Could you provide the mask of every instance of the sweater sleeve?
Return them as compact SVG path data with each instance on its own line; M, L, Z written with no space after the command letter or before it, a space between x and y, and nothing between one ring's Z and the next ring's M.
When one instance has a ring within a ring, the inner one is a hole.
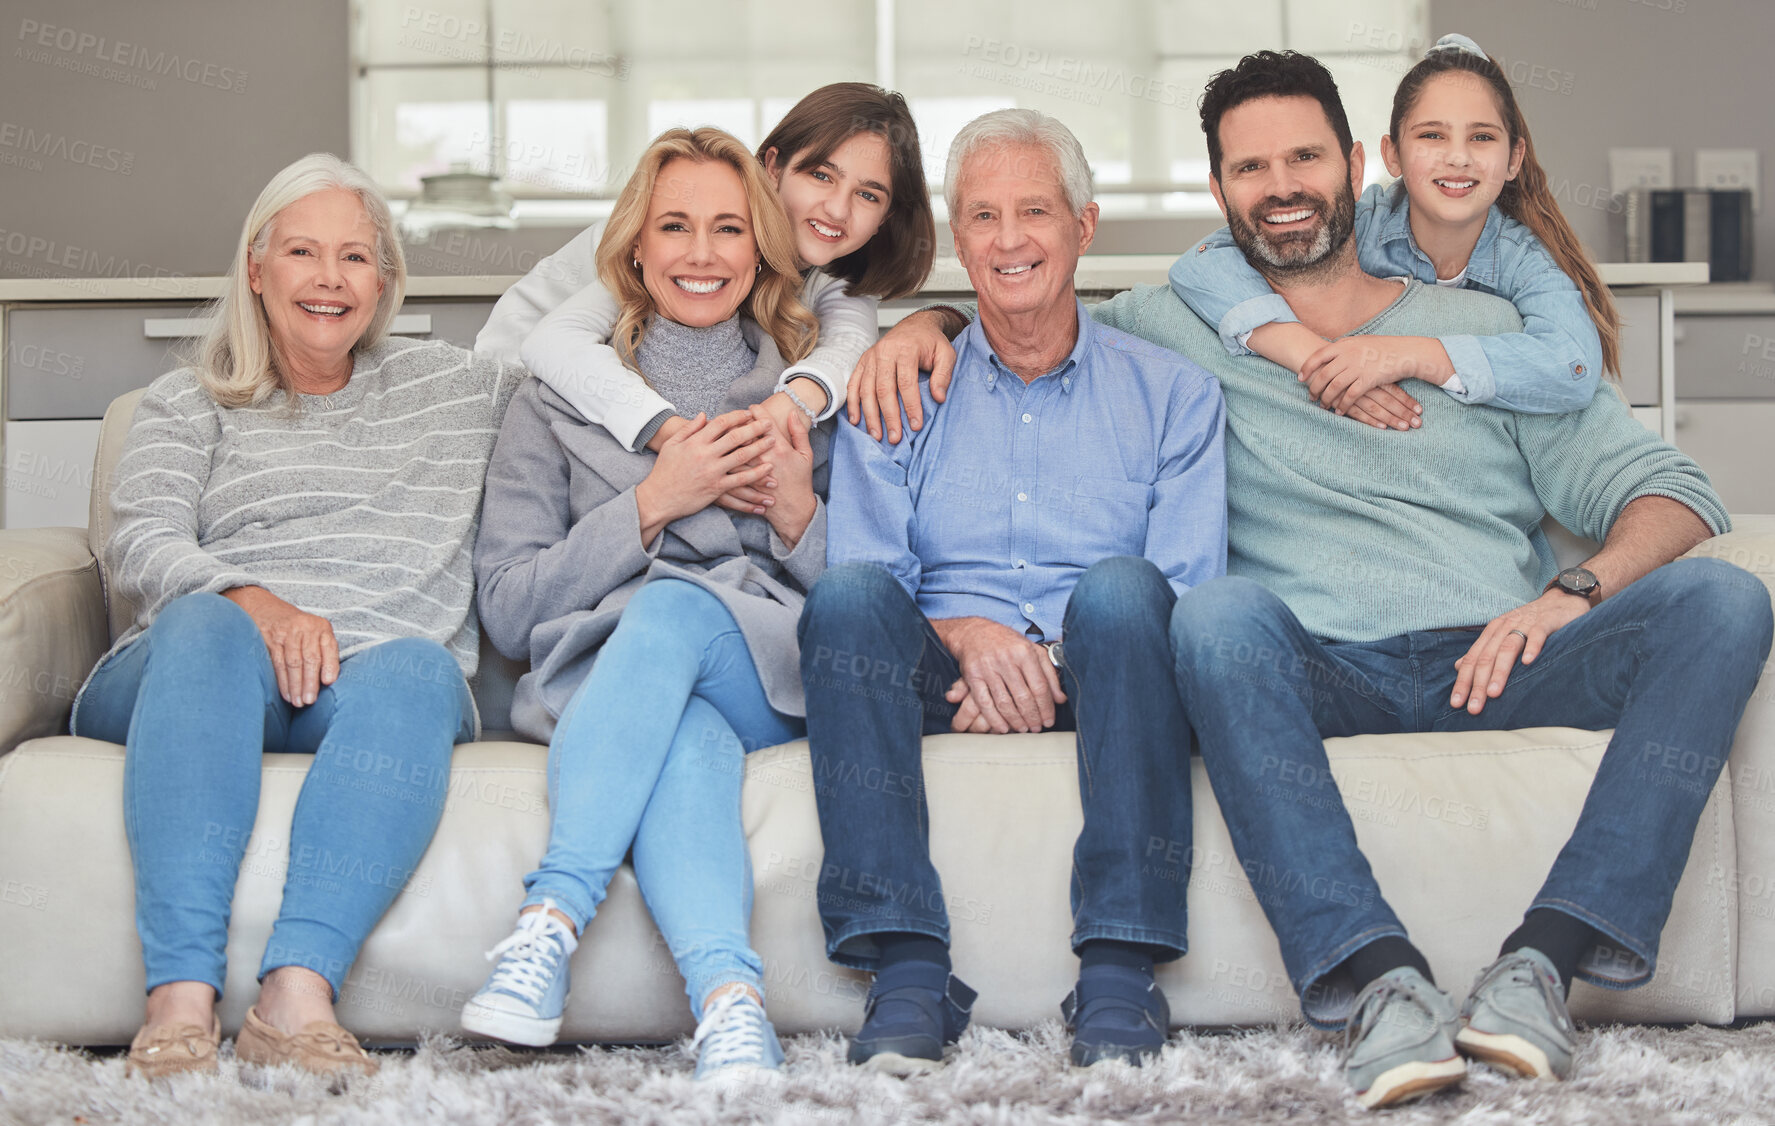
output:
M1532 484L1546 511L1565 528L1597 542L1603 541L1623 508L1638 497L1653 495L1675 500L1693 510L1715 535L1731 530L1729 516L1703 471L1689 458L1638 423L1620 396L1610 389L1596 395L1586 409L1561 415L1515 415L1517 444L1529 466Z
M635 450L643 430L659 415L673 413L673 405L648 386L638 373L624 365L608 341L620 313L618 301L595 279L545 316L521 346L523 364L589 421L607 429L626 449Z
M138 406L119 462L112 497L114 529L103 550L110 582L138 611L138 623L150 622L168 603L188 593L223 591L257 582L252 574L209 553L199 544L197 507L209 477L213 445L205 441L190 418L178 411L166 396L151 390Z
M553 436L548 411L534 383L519 392L509 409L489 466L479 533L474 552L480 619L494 645L511 659L528 659L531 632L539 625L574 611L595 607L609 592L648 569L665 537L657 536L651 550L642 548L634 488L614 492L575 521L570 513L571 481L567 457Z
M474 351L514 364L519 362L521 345L544 316L587 285L596 281L595 250L604 228L599 222L581 232L554 253L544 258L501 296L475 341Z
M773 528L770 532L770 546L773 559L780 563L803 592L809 592L826 567L827 541L827 509L825 500L816 497L816 511L793 549L789 548Z
M777 386L780 391L794 377L812 378L827 391L827 405L815 421L821 421L834 416L845 398L852 370L865 351L875 343L879 336L876 298L849 295L846 282L815 271L810 277L803 294L819 323L818 343L812 353L784 371Z

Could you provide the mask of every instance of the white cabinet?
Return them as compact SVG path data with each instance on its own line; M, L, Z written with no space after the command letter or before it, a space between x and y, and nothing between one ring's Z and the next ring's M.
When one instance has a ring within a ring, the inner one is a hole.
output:
M1703 468L1730 513L1775 513L1775 400L1677 400L1676 433L1678 447Z
M102 421L94 419L40 421L7 421L4 427L4 513L6 528L87 527L94 458Z

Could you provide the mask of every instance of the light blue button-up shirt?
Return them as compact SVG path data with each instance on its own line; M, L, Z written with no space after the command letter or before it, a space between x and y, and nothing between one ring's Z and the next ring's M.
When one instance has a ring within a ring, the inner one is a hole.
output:
M1177 354L1093 321L1077 302L1078 342L1059 368L1027 383L999 362L977 321L955 340L956 362L947 400L938 405L921 382L926 421L920 432L902 423L903 441L893 445L841 420L833 448L828 521L828 564L863 561L886 566L931 619L981 616L1044 640L1059 640L1066 601L1087 567L1108 556L1139 555L1153 561L1178 593L1226 571L1224 404L1216 378Z
M1526 226L1492 206L1460 283L1513 302L1522 318L1523 332L1495 336L1449 335L1440 337L1460 382L1445 388L1455 399L1529 413L1562 413L1583 408L1594 394L1602 371L1602 344L1581 292ZM1204 321L1215 326L1231 355L1250 355L1244 339L1263 324L1298 320L1288 305L1252 267L1224 227L1181 256L1169 271L1170 286ZM1429 285L1438 282L1435 266L1411 233L1409 200L1402 181L1387 187L1371 185L1356 204L1354 235L1363 271L1379 277L1413 277Z

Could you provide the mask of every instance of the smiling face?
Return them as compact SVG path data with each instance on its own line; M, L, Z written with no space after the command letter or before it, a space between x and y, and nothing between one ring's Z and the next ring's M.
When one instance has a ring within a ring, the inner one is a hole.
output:
M765 153L765 170L776 184L780 200L794 230L798 260L802 266L822 266L857 251L870 241L886 218L892 203L890 151L886 139L872 132L858 132L836 147L825 161L802 168L805 151L783 161L774 147Z
M1044 146L1009 144L976 151L967 157L957 181L956 196L961 205L951 221L957 255L976 290L984 314L990 309L1002 314L1052 313L1072 318L1073 282L1078 260L1094 236L1098 210L1095 203L1088 204L1081 215L1071 213L1056 160Z
M287 364L303 372L333 372L342 364L349 370L349 354L374 317L383 282L377 265L376 230L356 193L335 188L309 195L279 211L268 225L269 236L265 253L248 259L248 284L261 298L274 348Z
M1209 186L1227 218L1230 231L1247 258L1266 276L1297 277L1314 272L1333 260L1347 244L1353 228L1355 194L1362 175L1361 145L1356 143L1346 163L1336 134L1319 101L1309 96L1269 96L1246 101L1225 112L1219 123L1222 164Z
M750 293L760 259L752 227L750 203L738 172L723 160L694 161L676 157L660 169L648 207L648 214L632 256L640 261L642 280L661 316L689 327L708 327L730 318Z
M1457 225L1480 221L1520 169L1526 145L1519 139L1512 144L1494 93L1484 78L1455 69L1427 80L1400 125L1398 138L1383 138L1382 154L1390 173L1403 178L1414 212L1443 224Z

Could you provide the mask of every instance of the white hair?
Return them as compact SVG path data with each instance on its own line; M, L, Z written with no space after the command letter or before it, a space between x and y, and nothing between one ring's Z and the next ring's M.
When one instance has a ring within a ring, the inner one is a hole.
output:
M383 286L374 315L352 350L373 346L384 338L404 297L407 268L389 207L376 184L361 170L332 154L313 152L279 171L261 192L245 220L221 297L211 307L215 325L200 343L193 363L204 390L222 406L239 407L261 403L286 383L278 370L262 300L251 288L247 263L261 259L268 247L274 221L285 208L315 193L342 189L358 196L375 230L377 267Z
M1075 216L1082 214L1093 198L1092 175L1083 148L1074 134L1056 118L1030 108L1007 108L986 113L967 123L956 136L949 150L944 179L944 195L952 222L960 211L960 180L964 162L982 151L1012 145L1026 145L1046 148L1052 155L1069 208Z

